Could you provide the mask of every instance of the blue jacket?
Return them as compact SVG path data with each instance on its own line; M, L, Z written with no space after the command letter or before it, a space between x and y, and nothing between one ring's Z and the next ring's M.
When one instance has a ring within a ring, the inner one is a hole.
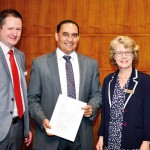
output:
M123 118L123 122L122 127L123 125L122 131L121 148L128 149L140 148L140 146L142 143L142 141L150 141L150 76L139 71L138 71L134 68L133 68L130 80L128 89L126 93L125 100L126 98ZM111 103L117 78L119 71L116 72L111 74L107 76L104 80L102 95L102 103L103 101L102 113L101 124L98 132L99 136L104 136L104 145L107 146L108 144L108 133L109 125L110 113Z

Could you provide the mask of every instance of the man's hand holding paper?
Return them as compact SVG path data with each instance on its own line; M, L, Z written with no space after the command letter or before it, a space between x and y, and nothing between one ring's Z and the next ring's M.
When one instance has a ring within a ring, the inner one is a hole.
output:
M46 130L48 134L53 134L71 141L74 141L79 127L83 116L84 112L85 109L87 104L84 102L77 100L71 98L66 96L60 95L56 104L52 117L50 121L50 125L51 129L49 128ZM86 109L88 109L89 107Z
M92 113L93 113L92 106L90 105L85 105L87 106L82 108L84 111L84 116L87 117L91 117Z

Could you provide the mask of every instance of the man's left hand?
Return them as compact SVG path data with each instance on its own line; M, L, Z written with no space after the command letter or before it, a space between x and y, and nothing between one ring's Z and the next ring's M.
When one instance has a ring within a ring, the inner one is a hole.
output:
M24 142L26 146L29 146L32 141L32 132L30 130L29 133L27 137L26 137Z
M87 106L82 108L84 111L84 116L86 117L90 117L92 115L93 111L92 106L91 105L87 105Z

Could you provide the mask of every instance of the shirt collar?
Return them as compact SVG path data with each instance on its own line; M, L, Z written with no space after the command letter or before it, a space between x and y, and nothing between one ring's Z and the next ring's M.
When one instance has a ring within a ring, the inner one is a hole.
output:
M56 49L57 59L59 60L63 59L63 56L66 55L66 54L62 52L59 48ZM74 51L68 55L72 57L70 58L74 60L75 58L76 60L77 55L75 51Z
M0 47L1 47L4 54L5 55L7 55L10 49L9 47L8 47L0 41ZM13 50L14 52L14 47L10 50Z

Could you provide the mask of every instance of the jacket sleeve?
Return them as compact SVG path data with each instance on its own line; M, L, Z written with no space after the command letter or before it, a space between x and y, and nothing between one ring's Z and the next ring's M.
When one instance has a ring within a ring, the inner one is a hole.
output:
M106 92L105 94L107 86L106 81L106 77L104 80L102 91L102 105L103 103L102 108L101 119L100 128L99 126L98 136L104 136L105 128L105 108L106 102L105 104L106 97L105 99L106 95L105 96Z
M32 67L30 75L30 78L28 86L28 95L29 107L29 111L31 116L34 120L41 128L42 130L43 128L43 120L47 118L41 105L41 82L39 74L39 70L37 61L35 61L37 60L33 61Z
M90 95L90 99L88 103L88 105L91 105L93 109L93 113L91 117L89 118L92 122L94 120L101 105L102 105L101 88L99 78L99 73L98 64L96 63L92 66L94 70L93 75L91 80L92 80L90 89L91 89Z
M145 81L146 87L145 85L146 89L145 87L145 92L144 107L144 120L143 118L144 124L144 138L143 136L144 141L150 141L150 115L149 117L150 111L150 77L149 75L147 79L145 79Z

